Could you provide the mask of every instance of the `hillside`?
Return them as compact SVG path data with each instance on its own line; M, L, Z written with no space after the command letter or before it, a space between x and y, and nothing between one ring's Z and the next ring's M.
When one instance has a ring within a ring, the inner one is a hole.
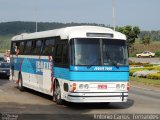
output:
M14 22L10 22L0 23L0 35L6 35L10 34L15 35L22 33L31 33L36 31L36 23L34 22L26 22L16 21ZM88 23L64 23L48 22L38 22L37 28L38 28L37 30L38 32L41 31L55 29L65 27L72 26L87 25L106 26L102 24Z

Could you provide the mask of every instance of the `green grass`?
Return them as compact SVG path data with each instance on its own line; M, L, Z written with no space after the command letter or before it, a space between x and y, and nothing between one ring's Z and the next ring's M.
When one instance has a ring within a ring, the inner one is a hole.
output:
M160 41L153 41L148 45L140 44L138 40L135 40L137 41L133 44L132 48L129 49L131 49L130 52L130 56L135 57L136 52L137 53L141 53L143 51L150 51L155 53L155 52L160 50Z
M160 86L160 80L156 80L145 78L135 77L131 77L130 75L130 80L133 81L145 84L146 85Z

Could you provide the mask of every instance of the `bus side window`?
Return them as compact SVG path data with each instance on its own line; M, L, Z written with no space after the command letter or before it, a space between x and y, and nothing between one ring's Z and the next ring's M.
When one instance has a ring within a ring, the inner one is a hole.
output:
M69 65L68 56L68 46L66 45L68 45L67 41L65 41L61 42L61 43L56 45L55 52L55 60L54 58L55 62L55 65L63 67L67 67Z
M69 64L68 57L68 49L67 44L64 44L63 47L63 64L68 65Z
M16 55L18 55L19 54L20 42L16 42L15 51Z
M55 63L58 64L63 64L62 61L62 56L63 48L63 44L58 44L56 47L56 48L55 52L56 50L55 55Z
M32 45L32 41L27 41L25 47L24 53L29 54L31 51Z
M20 42L19 50L19 54L23 54L24 50L24 48L25 42L23 41L24 42Z
M41 52L45 55L52 55L55 47L54 44L55 44L55 40L53 39L48 39L44 41L44 45L43 52Z
M39 55L41 51L42 44L42 40L36 40L38 41L34 41L32 48L33 46L33 54Z
M15 48L16 46L16 42L12 42L11 49L11 54L14 54L12 55L16 54Z

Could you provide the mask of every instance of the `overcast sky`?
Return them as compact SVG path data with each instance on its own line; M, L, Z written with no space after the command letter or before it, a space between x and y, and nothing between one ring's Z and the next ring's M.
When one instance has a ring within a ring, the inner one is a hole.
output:
M40 22L62 22L66 23L68 22L89 23L98 23L113 26L112 17L112 0L0 0L0 22L17 21L36 21L36 20ZM160 0L115 0L115 7L116 25L120 26L129 25L138 26L143 30L160 30Z

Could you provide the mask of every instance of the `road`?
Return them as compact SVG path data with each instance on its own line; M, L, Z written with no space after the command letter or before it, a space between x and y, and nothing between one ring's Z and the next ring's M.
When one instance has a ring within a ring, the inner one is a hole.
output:
M76 117L76 119L80 120L84 117L93 118L94 114L111 114L116 113L125 114L129 113L130 114L138 113L155 114L160 114L160 91L155 91L133 87L132 88L129 94L129 97L128 102L124 103L110 103L109 105L102 103L104 104L75 104L67 103L64 105L57 105L56 103L52 102L52 98L50 96L39 93L28 89L24 92L20 92L15 84L11 81L7 80L2 80L1 78L0 83L0 113L6 113L27 114L37 114L42 117L49 119L53 118L53 117L57 119L71 119L71 120ZM31 118L35 116L30 116Z

